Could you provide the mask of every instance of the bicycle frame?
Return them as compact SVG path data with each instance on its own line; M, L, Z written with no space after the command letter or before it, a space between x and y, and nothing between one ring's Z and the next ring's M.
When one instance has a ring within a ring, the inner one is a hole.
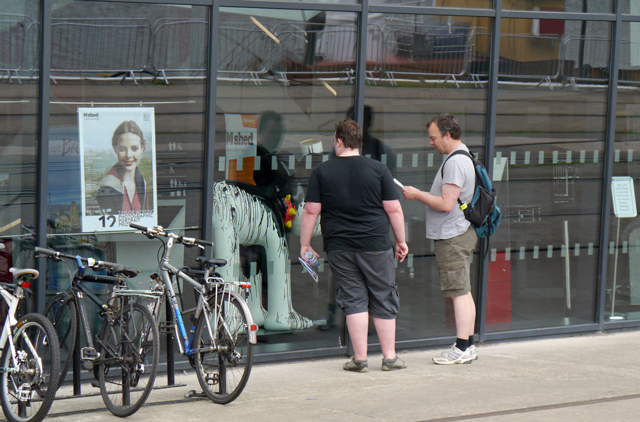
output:
M23 297L23 288L17 284L15 294L11 294L5 287L0 286L0 294L9 307L0 339L0 351L3 351L8 341L11 351L11 359L13 360L14 368L18 366L18 362L16 360L16 352L12 336L11 335L11 329L16 325L18 321L15 316L20 301ZM28 345L34 354L34 356L38 356L38 355L28 338L24 337ZM41 359L38 359L39 370L42 372L42 363ZM6 368L0 368L0 371L7 372Z
M174 275L178 279L188 282L198 293L198 302L194 312L196 321L204 308L209 305L205 299L209 290L208 286L212 279L209 275L208 269L205 274L206 283L202 284L198 282L170 264L170 256L174 241L173 235L169 234L166 246L166 251L163 256L160 265L160 276L164 284L165 294L168 300L166 305L171 307L175 321L174 329L178 340L179 350L181 355L189 356L202 350L192 348L194 329L193 327L188 337L182 316L182 312L179 308L171 280L171 275ZM236 292L228 290L229 298L233 297L237 297L240 304L251 319L247 321L249 327L254 324L249 310L243 298ZM257 344L257 335L255 330L248 329L248 339L251 344ZM209 320L206 319L207 328L212 339L215 338ZM216 285L214 293L218 293L218 289ZM230 284L234 284L222 281L221 283Z

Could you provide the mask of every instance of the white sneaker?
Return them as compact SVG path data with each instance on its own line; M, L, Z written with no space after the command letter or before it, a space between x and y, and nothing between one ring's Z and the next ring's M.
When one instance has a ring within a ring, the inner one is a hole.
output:
M454 345L441 354L441 357L434 357L433 362L440 365L461 364L467 363L473 360L471 353L468 349L464 352L459 349Z
M472 360L477 360L478 358L477 350L475 345L471 345L473 346L469 346L467 350L468 350L472 358Z

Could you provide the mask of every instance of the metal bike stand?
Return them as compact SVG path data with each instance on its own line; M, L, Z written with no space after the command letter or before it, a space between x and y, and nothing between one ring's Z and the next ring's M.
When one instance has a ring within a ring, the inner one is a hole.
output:
M171 386L175 385L175 369L174 346L173 341L174 337L173 330L173 313L170 306L168 304L168 299L165 294L165 299L164 303L167 304L165 307L166 321L160 324L160 331L166 335L167 370L167 385Z
M166 334L167 374L167 386L154 386L153 390L163 389L177 387L183 387L187 385L183 383L175 384L175 369L174 346L173 341L174 337L173 330L173 316L170 307L166 307L166 322L160 324L160 334ZM72 373L73 385L73 394L70 396L56 396L56 400L61 399L66 399L83 397L98 396L102 394L98 392L86 394L82 395L81 375L82 371L80 350L81 352L80 337L80 331L76 332L77 337L75 347L73 351ZM91 384L97 388L95 379ZM200 393L202 397L206 397L205 393Z

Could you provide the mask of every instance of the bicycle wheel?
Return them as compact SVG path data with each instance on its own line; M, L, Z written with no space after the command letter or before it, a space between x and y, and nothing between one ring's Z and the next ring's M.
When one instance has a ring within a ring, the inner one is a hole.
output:
M145 403L152 389L156 374L160 348L158 327L148 309L140 304L125 300L116 312L111 324L107 316L97 342L100 346L100 358L95 362L94 371L98 370L98 377L102 398L108 409L116 416L123 417L132 415Z
M18 321L11 334L15 348L15 355L12 355L12 350L7 342L2 354L2 367L4 371L0 373L0 401L5 417L12 422L38 422L43 420L49 411L55 396L60 370L60 364L59 345L56 333L50 321L40 314L28 314ZM43 393L43 397L35 393L39 390Z
M73 360L73 352L75 347L77 336L77 309L74 296L66 292L62 292L55 295L48 304L43 314L52 322L58 337L60 348L61 370L58 384L55 388L59 388L64 380Z
M198 319L195 334L195 347L199 349L211 348L211 351L201 351L194 354L196 371L199 383L207 396L215 403L224 404L230 403L238 397L245 387L251 371L253 360L254 345L249 342L247 317L237 298L231 298L227 295L220 294L215 298L208 299L212 310L208 315L204 311ZM214 343L206 322L207 317L212 331Z

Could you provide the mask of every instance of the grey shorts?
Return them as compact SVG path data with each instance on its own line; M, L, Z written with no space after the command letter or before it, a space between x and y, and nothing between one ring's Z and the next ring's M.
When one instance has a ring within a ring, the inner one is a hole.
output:
M395 272L394 263L395 255L393 249L385 251L327 251L328 262L336 282L336 302L346 315L368 312L371 316L382 319L395 319L399 309L399 292L395 280Z
M435 240L434 245L436 260L438 267L441 284L441 288L444 293L445 297L452 297L461 296L469 293L471 289L470 282L470 259L476 245L478 239L474 228L471 225L466 232L450 239Z

